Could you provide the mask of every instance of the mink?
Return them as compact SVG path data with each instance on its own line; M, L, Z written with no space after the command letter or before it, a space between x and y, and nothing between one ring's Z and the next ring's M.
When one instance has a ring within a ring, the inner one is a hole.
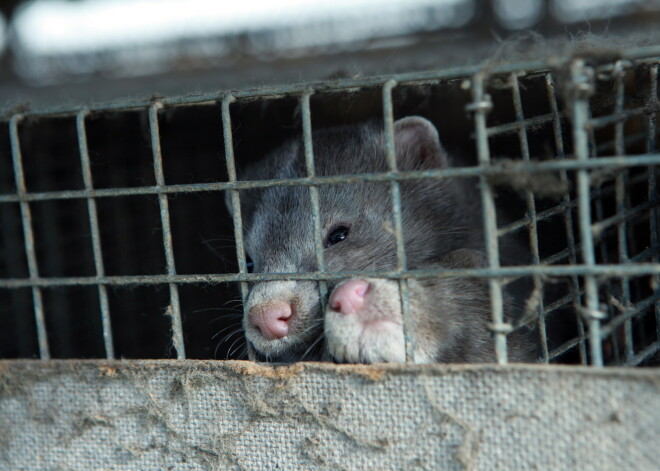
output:
M398 281L373 278L327 282L329 298L322 304L317 281L272 281L250 283L243 322L244 332L257 360L284 362L323 360L351 362L405 361ZM408 269L439 268L477 268L485 266L481 205L477 178L409 178L400 181L402 231ZM488 281L474 278L409 279L416 363L495 361L493 341L487 324L491 321ZM389 271L398 267L390 184L386 181L318 185L322 238L327 272L374 270ZM318 270L310 190L305 184L240 190L245 247L255 273L304 273ZM385 135L381 126L367 123L317 130L312 136L316 176L327 176L388 172ZM397 170L406 171L442 169L457 163L443 150L436 127L423 117L411 116L393 122ZM304 148L301 136L289 141L240 174L241 180L288 179L306 177ZM528 336L518 334L509 336L509 352L513 361L533 361L534 357ZM525 251L510 240L500 241L502 264L524 263ZM507 319L519 318L524 292L506 293L504 309ZM371 322L367 318L377 312L385 321ZM350 305L357 298L360 310ZM357 289L346 290L349 282Z

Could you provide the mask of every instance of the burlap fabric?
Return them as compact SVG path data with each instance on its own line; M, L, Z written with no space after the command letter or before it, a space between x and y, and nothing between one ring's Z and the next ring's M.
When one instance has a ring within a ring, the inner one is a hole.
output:
M247 362L151 361L72 361L68 362L0 361L0 470L258 470L275 469L308 470L519 470L523 469L660 470L660 369L596 369L581 367L446 365L415 366L346 366L311 364L271 368Z

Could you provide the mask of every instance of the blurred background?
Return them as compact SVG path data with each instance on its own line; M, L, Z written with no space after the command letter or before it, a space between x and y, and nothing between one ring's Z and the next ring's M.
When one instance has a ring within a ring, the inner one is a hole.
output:
M472 64L494 56L505 45L511 48L507 38L527 38L522 44L516 43L518 52L528 52L529 47L559 37L569 41L589 35L617 35L636 44L652 42L660 14L660 1L628 0L412 0L243 0L239 2L204 0L11 0L0 2L0 107L6 110L18 106L32 106L109 100L116 97L149 94L166 95L284 83L390 73ZM536 34L521 33L532 29Z

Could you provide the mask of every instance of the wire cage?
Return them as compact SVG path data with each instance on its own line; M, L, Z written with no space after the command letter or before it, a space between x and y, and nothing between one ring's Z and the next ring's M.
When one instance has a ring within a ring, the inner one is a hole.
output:
M657 365L660 351L657 154L660 48L654 47L575 55L558 60L494 63L478 66L191 95L117 101L96 105L6 109L0 121L0 468L5 469L448 469L657 469L660 400L657 368L613 368ZM405 324L411 321L409 284L415 280L465 278L485 280L488 285L495 365L414 365L414 334L405 329L407 364L347 365L302 362L291 365L266 365L250 361L203 361L245 358L241 307L253 282L276 280L315 280L322 294L333 281L353 277L378 277L397 281ZM419 178L470 180L482 206L486 268L409 268L401 216L401 186ZM319 213L323 186L379 181L390 190L397 266L385 271L326 271ZM257 273L247 269L240 199L250 190L291 186L309 188L317 271L295 273ZM385 131L387 170L378 173L324 176L316 173L313 131L370 121ZM394 119L420 115L433 122L454 165L441 169L402 171L395 168ZM241 170L293 138L304 148L304 174L292 179L242 180ZM509 364L508 339L518 331L536 333L539 365ZM508 319L504 307L508 289L522 280L529 286L520 318ZM529 254L526 264L508 264L502 256L505 241L513 238Z
M242 342L239 311L216 311L230 301L246 297L249 282L285 279L327 281L367 275L400 280L402 310L409 327L407 279L435 277L479 277L488 279L497 363L507 364L507 335L518 329L537 329L541 362L623 365L653 364L660 350L660 324L656 164L659 51L649 46L613 56L576 56L560 64L540 61L225 92L210 95L166 97L143 101L120 101L92 107L5 111L0 142L0 356L7 358L237 358ZM320 233L315 240L319 271L309 273L247 273L239 200L242 191L273 186L309 186L314 219L319 227L319 186L358 182L387 182L391 188L398 266L396 270L326 273ZM461 270L407 269L401 222L399 183L417 178L475 178L479 181L488 267ZM384 123L389 171L374 175L315 176L312 129L372 119ZM394 154L393 119L419 113L434 122L449 153L462 153L464 166L422 171L397 171ZM307 176L289 180L238 180L236 168L295 135L304 143ZM521 320L512 324L503 317L502 298L506 285L522 277L534 285ZM512 233L529 247L533 262L523 266L501 266L497 241ZM233 217L224 210L223 192L229 192ZM412 362L412 339L406 328L407 359ZM504 211L516 216L503 223L497 217Z

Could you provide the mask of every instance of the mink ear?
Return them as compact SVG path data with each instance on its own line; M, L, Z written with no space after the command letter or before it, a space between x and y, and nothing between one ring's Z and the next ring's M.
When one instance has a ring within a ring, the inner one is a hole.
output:
M426 119L419 116L410 116L394 121L394 136L398 166L400 170L405 170L439 168L446 168L448 165L446 153L440 143L438 132L432 123Z

